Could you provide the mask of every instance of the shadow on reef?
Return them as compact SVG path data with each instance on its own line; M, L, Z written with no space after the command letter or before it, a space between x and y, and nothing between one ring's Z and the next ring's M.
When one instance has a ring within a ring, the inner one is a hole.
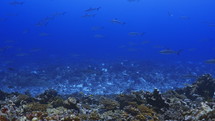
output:
M69 95L60 95L54 90L48 90L41 94L35 97L31 97L30 95L26 95L17 93L12 93L10 94L0 91L0 104L1 108L0 115L0 121L40 121L38 120L46 121L57 120L64 121L97 120L122 121L162 121L166 120L195 121L203 120L208 121L215 121L215 79L211 75L207 74L198 78L195 83L184 88L179 89L175 90L171 90L164 93L160 93L156 88L152 93L143 91L133 92L128 94L110 95L88 95L81 93L77 93Z

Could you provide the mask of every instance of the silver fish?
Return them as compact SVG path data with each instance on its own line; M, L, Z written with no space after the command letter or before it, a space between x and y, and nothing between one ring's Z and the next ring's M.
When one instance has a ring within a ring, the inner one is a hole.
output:
M215 64L215 59L208 59L210 60L206 60L205 63L210 64Z
M23 2L18 1L15 1L11 2L8 4L13 5L23 5L25 3Z
M112 19L111 22L114 23L121 24L125 24L125 22L120 21L117 19Z
M169 49L164 49L166 50L161 50L160 53L163 54L174 54L181 55L179 54L183 51L181 50L177 51Z
M97 11L101 9L101 7L96 7L98 8L90 8L85 10L85 12Z

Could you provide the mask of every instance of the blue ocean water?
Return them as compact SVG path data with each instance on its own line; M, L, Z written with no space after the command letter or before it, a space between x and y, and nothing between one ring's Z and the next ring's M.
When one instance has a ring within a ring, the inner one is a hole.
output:
M129 0L0 0L0 80L1 90L9 92L18 91L23 93L28 91L33 94L37 94L47 89L54 89L63 94L78 92L101 94L107 94L120 93L133 90L145 90L150 91L156 88L165 91L169 89L176 89L194 81L200 74L209 73L214 75L215 63L215 4L215 0Z

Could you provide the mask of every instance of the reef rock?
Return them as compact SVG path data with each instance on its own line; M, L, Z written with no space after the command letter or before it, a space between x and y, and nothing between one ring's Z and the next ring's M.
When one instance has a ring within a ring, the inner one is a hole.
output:
M198 78L196 82L191 85L181 89L177 90L177 92L181 94L185 94L186 97L190 99L195 100L196 98L201 96L202 97L207 100L212 100L214 98L215 88L215 79L213 79L213 78L210 74L206 74Z
M189 114L185 116L185 120L188 121L198 121L200 120L211 121L215 119L215 108L214 110L205 103L203 101L201 104L201 107L199 107L196 109L191 110L188 112L186 113Z
M0 100L4 100L8 94L4 92L3 93L0 89Z
M148 104L149 104L158 112L164 109L167 109L169 106L169 104L168 104L166 99L160 94L159 90L156 89L152 92L154 93L146 93L145 96L147 103Z
M54 100L58 95L57 91L50 89L52 90L47 90L42 94L40 94L37 98L40 102L41 103L46 104Z
M79 108L77 106L77 102L76 98L72 97L69 97L68 99L63 102L64 107L68 109L74 109L79 110Z

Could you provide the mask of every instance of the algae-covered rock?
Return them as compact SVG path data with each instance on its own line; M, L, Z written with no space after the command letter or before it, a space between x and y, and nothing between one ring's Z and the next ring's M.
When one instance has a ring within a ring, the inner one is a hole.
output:
M57 108L48 108L46 112L51 115L61 115L66 113L67 111L68 113L68 109L67 109L63 107L59 107Z
M39 111L47 111L45 110L49 107L48 106L47 104L33 103L28 104L23 106L24 108L25 113L26 112Z
M156 112L142 104L137 107L137 108L140 112L140 116L139 114L140 117L143 116L146 118L144 119L151 120L158 120L158 117Z
M208 121L211 120L215 120L215 108L214 110L205 103L202 102L201 105L201 107L196 108L198 109L193 109L188 112L185 113L185 120L189 121L190 120L198 121L200 120L204 120Z
M64 100L61 98L58 97L56 98L50 103L54 108L59 107L64 105Z
M63 105L65 108L78 110L80 109L77 107L77 102L76 98L72 97L69 97L68 99L63 102Z
M86 114L79 114L80 119L83 120L87 120L88 119L88 115Z
M81 118L78 116L72 114L72 115L69 116L65 118L61 119L61 121L81 121Z
M127 119L128 116L127 113L121 110L116 110L112 111L108 111L103 113L101 117L103 118L101 119L112 120L117 120L120 119L122 120L125 119L123 120Z
M122 109L126 106L131 105L136 106L140 104L142 104L146 102L144 95L145 93L141 91L139 92L134 92L130 94L121 94L116 97L116 99L120 104L120 109Z
M100 102L104 107L104 109L109 110L114 110L119 108L119 103L116 101L110 99L104 98L100 100Z
M135 116L140 113L138 109L134 107L130 106L125 106L124 109L126 112L134 116Z
M47 104L56 98L58 95L57 91L50 89L51 90L47 90L42 94L41 94L36 98L41 102L39 103Z
M95 112L91 112L89 118L91 120L100 120L101 119L99 113L94 111Z
M128 106L130 102L137 102L133 100L135 100L135 98L133 96L124 94L121 94L117 96L116 99L120 104L120 109L122 109L126 106Z
M17 97L17 98L14 103L18 106L19 106L26 103L30 103L36 101L35 99L27 95L21 94L20 93Z

